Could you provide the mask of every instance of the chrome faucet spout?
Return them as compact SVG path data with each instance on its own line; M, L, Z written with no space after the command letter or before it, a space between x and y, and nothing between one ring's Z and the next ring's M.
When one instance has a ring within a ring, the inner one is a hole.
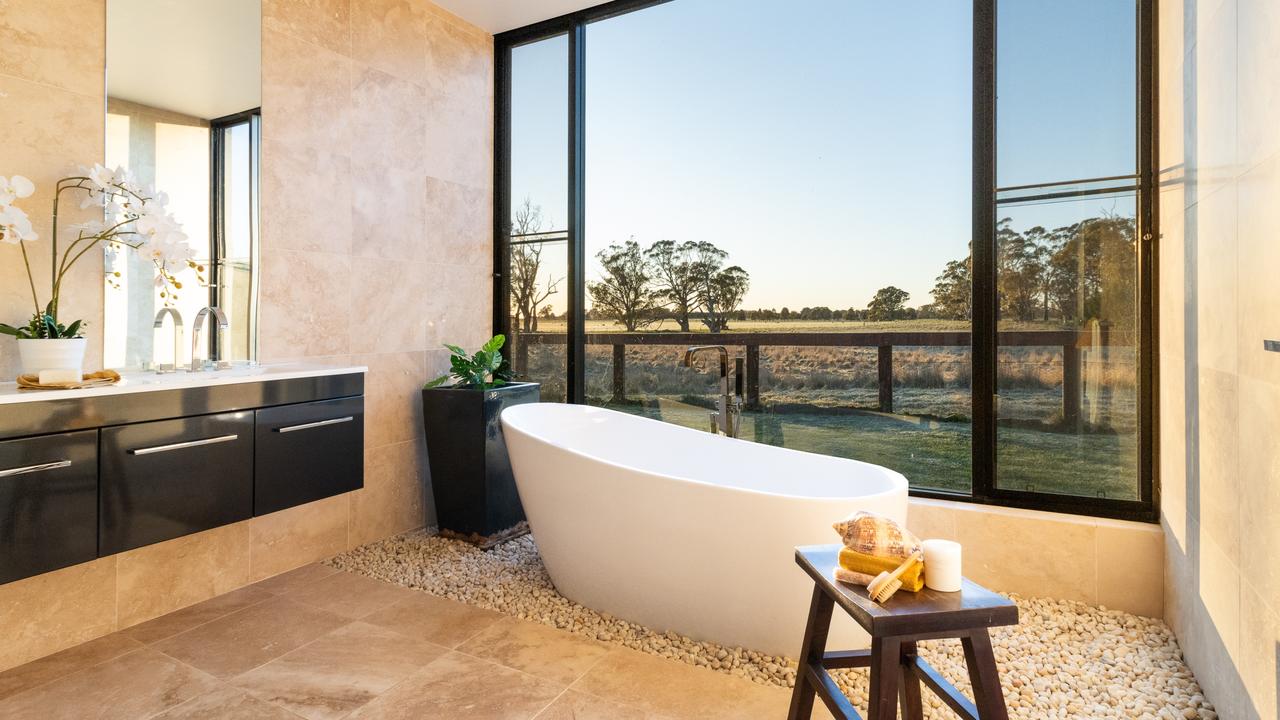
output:
M153 330L163 329L165 316L173 318L173 354L171 363L155 363L155 351L154 346L152 360L156 373L162 373L175 372L180 362L180 350L182 342L183 326L183 321L179 312L171 307L163 307L157 313L153 322Z
M726 347L719 345L704 345L687 347L680 363L681 367L691 367L695 356L703 352L717 352L719 361L719 370L720 390L716 411L711 414L711 430L732 437L737 437L739 428L741 400L739 396L731 396L729 380L729 355Z
M229 327L229 322L224 312L216 306L207 306L199 311L193 323L192 346L190 372L200 372L206 369L206 365L212 364L215 369L226 369L230 367L229 363L222 359L222 354L226 352L226 333ZM203 361L197 361L197 350L199 346L202 329L211 315L215 318L217 325L217 333L216 352L208 353L207 359Z

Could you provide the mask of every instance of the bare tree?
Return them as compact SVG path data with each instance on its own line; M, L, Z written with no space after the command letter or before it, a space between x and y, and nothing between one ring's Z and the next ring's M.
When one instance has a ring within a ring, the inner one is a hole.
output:
M536 332L540 310L548 299L558 292L558 284L562 279L548 278L544 284L540 277L543 243L537 242L518 244L520 238L540 232L544 223L540 207L535 205L526 197L521 206L515 210L509 236L514 238L510 248L510 281L511 301L516 313L516 324L523 332Z

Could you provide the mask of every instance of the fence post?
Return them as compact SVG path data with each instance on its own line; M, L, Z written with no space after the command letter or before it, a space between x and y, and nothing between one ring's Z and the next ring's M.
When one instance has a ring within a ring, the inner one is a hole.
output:
M1080 352L1074 343L1062 346L1063 358L1063 389L1062 408L1064 423L1069 426L1077 426L1080 418L1081 392L1081 363Z
M611 402L616 403L624 403L626 399L625 394L625 345L621 344L612 344L613 369L612 376L612 395Z
M759 376L760 354L759 345L747 345L746 349L745 408L751 410L758 410L760 406L759 393Z
M880 412L893 413L893 388L892 345L879 345L878 350L879 407Z
M515 374L522 377L527 374L528 360L528 343L523 334L513 332L515 343L516 341Z

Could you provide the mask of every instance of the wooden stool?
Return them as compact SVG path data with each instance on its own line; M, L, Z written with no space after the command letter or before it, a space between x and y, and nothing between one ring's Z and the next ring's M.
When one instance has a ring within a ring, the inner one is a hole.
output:
M820 696L834 717L859 720L860 716L827 672L832 669L870 667L869 720L895 720L900 701L905 720L922 720L921 682L928 686L958 715L969 720L1008 720L1007 712L987 627L1018 624L1018 611L1014 602L965 579L960 592L944 593L924 588L918 594L900 590L883 607L868 598L865 588L834 581L833 572L838 563L839 545L796 547L796 562L815 580L815 584L789 714L790 720L805 720L811 716L815 693ZM976 702L971 702L916 653L917 641L957 637L962 643ZM871 650L825 652L833 608L836 603L872 636Z

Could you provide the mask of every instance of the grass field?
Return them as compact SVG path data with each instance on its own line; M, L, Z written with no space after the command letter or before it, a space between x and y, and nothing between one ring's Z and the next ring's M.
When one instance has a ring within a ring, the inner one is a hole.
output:
M760 410L744 414L742 437L764 443L877 463L902 472L915 486L965 491L970 487L971 423L971 356L967 347L895 347L893 352L894 414L878 413L877 348L760 346ZM1130 347L1082 352L1081 424L1066 423L1063 416L1063 351L1061 347L1006 347L999 350L999 487L1129 499L1137 497L1136 400L1136 357ZM625 403L613 403L613 351L606 345L587 345L587 401L700 429L707 428L707 411L717 391L717 380L709 366L691 369L679 367L683 345L628 346L625 355ZM937 320L872 323L840 321L737 321L730 332L874 332L965 331L967 323ZM565 348L537 344L529 348L528 377L544 382L544 399L563 399ZM591 321L587 332L618 331L613 322ZM1060 326L1031 323L1006 330L1061 330ZM563 323L542 321L540 332L563 332ZM730 348L731 355L741 355L744 348Z

